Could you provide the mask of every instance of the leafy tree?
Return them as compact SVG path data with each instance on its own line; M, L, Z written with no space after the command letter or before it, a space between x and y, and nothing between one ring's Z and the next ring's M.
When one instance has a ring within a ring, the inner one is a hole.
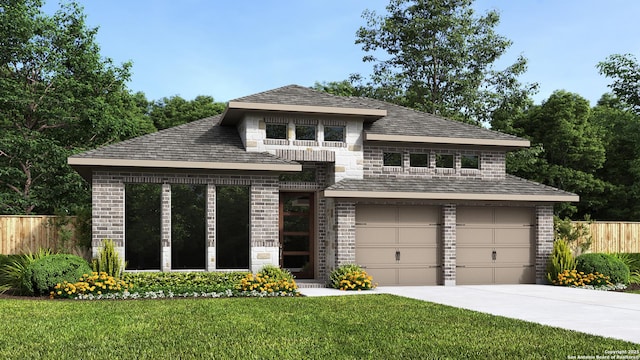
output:
M597 66L601 74L614 80L609 86L614 94L630 109L640 115L640 65L634 55L630 54L613 54L604 61L599 63Z
M225 108L225 103L215 102L213 97L200 95L193 100L189 101L178 96L166 97L152 103L150 107L150 111L149 115L155 126L159 130L168 128L222 113Z
M640 115L627 110L625 104L621 103L619 99L609 94L605 94L593 109L591 117L594 124L599 125L603 132L603 141L606 151L606 160L602 168L598 170L597 176L604 181L610 183L612 188L606 195L609 205L592 214L599 220L618 220L639 221L640 219Z
M72 209L74 205L88 204L89 194L87 185L66 163L66 157L76 152L150 132L155 130L140 107L140 95L132 96L124 85L130 76L130 62L116 67L110 59L101 57L99 47L95 41L97 29L87 27L82 9L77 3L64 4L54 15L47 15L42 10L43 3L39 0L0 0L0 64L0 213L13 213L52 212L57 208Z
M607 203L603 195L612 188L610 184L596 177L596 172L603 167L605 160L605 150L601 128L591 120L591 108L587 100L576 94L563 91L556 91L540 105L534 106L514 122L514 128L526 135L532 142L533 148L512 155L508 158L507 169L510 173L565 190L577 193L581 196L581 202L576 206L569 204L560 204L557 209L562 217L574 214L582 216L602 207Z
M476 16L472 6L473 0L390 0L385 16L378 16L374 11L365 11L363 16L368 23L358 30L356 44L361 44L363 50L368 53L362 61L374 63L372 76L366 86L373 89L375 97L424 111L477 124L490 120L491 113L497 110L508 111L509 103L524 101L537 85L523 85L515 79L526 70L526 59L520 56L514 64L501 71L495 70L493 64L507 49L511 44L509 40L493 31L500 21L497 11L489 11L483 16Z
M347 80L342 81L322 82L315 82L311 88L315 90L325 92L333 95L342 96L364 96L363 91L355 85L351 81Z

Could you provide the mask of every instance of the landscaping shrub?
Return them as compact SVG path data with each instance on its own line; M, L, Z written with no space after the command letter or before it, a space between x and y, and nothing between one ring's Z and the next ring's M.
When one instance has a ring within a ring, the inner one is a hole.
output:
M611 255L600 253L590 253L588 254L583 254L576 258L576 268L579 272L590 273L599 273L609 277L611 282L615 284L621 283L625 285L629 283L629 278L630 274L629 269L622 261Z
M599 273L590 273L586 274L583 272L579 272L575 270L566 270L559 274L553 282L554 285L572 286L576 287L593 286L594 288L598 288L610 286L614 285L609 281L609 277Z
M100 250L97 258L92 260L92 267L94 272L99 273L104 272L110 276L120 278L123 270L123 263L119 255L115 250L115 242L109 239L103 240L103 246Z
M640 253L613 253L610 255L612 255L618 258L624 262L629 268L630 272L639 271L640 271Z
M372 277L368 275L364 269L358 265L354 264L345 264L333 270L330 275L330 283L331 287L342 290L366 290L374 288L377 285L372 283Z
M271 265L266 265L254 276L252 273L248 274L243 278L241 279L237 289L245 293L240 295L251 295L251 293L265 293L271 295L278 295L282 296L293 295L298 295L297 286L292 275L288 270L284 270L278 267Z
M92 271L89 265L83 258L69 254L54 254L35 260L26 267L22 280L22 289L28 294L38 295L49 294L58 283L62 283L66 281L70 283L75 283L85 274L90 274Z
M224 292L229 289L235 289L247 272L148 272L134 273L126 272L121 276L124 281L134 286L137 292L151 292L164 291L176 293L191 293L195 292L200 293Z
M566 240L561 239L554 241L553 249L546 268L548 281L553 284L555 280L557 280L559 274L563 273L568 270L570 271L576 268L574 258Z
M31 294L31 292L23 288L22 285L26 270L30 264L39 259L52 255L52 250L41 248L34 253L28 252L30 253L15 255L10 255L6 256L4 265L0 265L0 293L3 293L9 290L18 295Z
M132 287L131 285L122 280L117 279L104 272L93 272L90 274L83 274L83 276L79 278L79 281L72 283L65 281L55 285L53 291L50 292L50 298L71 298L82 297L91 295L98 296L105 294L129 291Z

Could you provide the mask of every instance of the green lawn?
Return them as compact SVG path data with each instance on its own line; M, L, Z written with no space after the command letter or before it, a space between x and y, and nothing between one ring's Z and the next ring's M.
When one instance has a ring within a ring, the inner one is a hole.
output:
M104 301L0 300L0 359L198 359L202 358L273 359L343 359L409 359L463 359L565 359L569 356L590 355L604 355L606 350L638 349L639 345L544 326L390 295L363 295L355 296L317 298L246 298Z

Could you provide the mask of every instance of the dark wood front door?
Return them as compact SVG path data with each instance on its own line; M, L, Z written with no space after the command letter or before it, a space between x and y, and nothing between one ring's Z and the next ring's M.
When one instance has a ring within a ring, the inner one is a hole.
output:
M280 194L279 224L280 254L280 263L281 267L289 270L297 278L305 279L314 277L314 207L314 193L284 192Z

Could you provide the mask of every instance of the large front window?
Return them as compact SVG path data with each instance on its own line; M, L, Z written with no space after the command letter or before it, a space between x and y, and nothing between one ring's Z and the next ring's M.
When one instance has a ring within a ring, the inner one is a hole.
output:
M131 270L161 270L161 264L161 184L125 184L125 249L126 269Z
M249 269L249 214L250 190L248 186L216 186L216 269Z
M172 269L205 269L206 253L206 185L171 185L171 265Z

